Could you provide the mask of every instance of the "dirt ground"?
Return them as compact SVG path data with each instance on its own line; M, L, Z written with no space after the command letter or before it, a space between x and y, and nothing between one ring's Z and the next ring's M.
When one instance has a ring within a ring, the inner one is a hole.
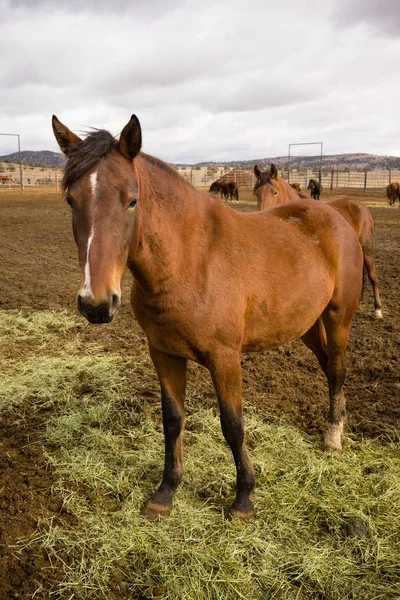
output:
M386 437L394 427L399 427L400 407L399 349L400 345L400 209L386 207L383 195L354 194L372 205L371 210L375 222L376 240L375 261L379 277L383 304L383 320L374 320L371 288L367 282L365 296L354 321L347 355L348 371L346 386L350 431L357 435ZM28 539L41 516L67 518L51 496L52 473L46 469L41 440L48 414L34 411L30 405L24 410L0 412L0 600L31 598L35 590L39 590L34 598L48 598L49 583L58 577L57 570L44 553L34 548L22 550L20 539ZM80 281L76 250L71 233L70 210L61 197L36 191L23 195L0 191L0 309L54 310L67 309L76 314L75 297ZM328 408L327 386L314 357L299 341L287 347L266 353L243 355L244 403L256 405L266 420L278 418L306 430L323 430ZM126 273L123 284L123 304L116 322L102 327L89 327L84 330L88 340L99 343L106 352L115 352L128 356L133 352L132 341L144 340L129 307L130 275ZM190 369L190 385L200 392L206 404L215 404L209 376L200 366L192 365ZM255 204L242 203L233 207L244 211L255 210ZM157 389L156 376L150 395Z

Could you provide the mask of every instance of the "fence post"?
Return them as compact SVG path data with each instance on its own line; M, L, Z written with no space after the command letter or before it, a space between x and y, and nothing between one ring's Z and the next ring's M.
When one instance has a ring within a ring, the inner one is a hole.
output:
M333 187L334 175L334 171L332 168L331 174L330 191L331 192L333 191Z
M364 178L364 192L366 192L367 186L367 173L369 172L365 171Z

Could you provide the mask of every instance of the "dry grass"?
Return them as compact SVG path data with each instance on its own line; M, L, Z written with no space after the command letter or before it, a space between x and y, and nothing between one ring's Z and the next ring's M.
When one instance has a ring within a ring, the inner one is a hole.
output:
M278 422L265 425L254 410L247 410L246 423L248 442L257 477L256 503L257 517L250 523L230 523L223 517L234 496L234 465L220 432L219 417L214 409L196 407L193 391L189 393L185 443L185 480L177 493L174 510L169 518L152 524L140 517L140 508L161 479L163 443L158 399L151 405L141 393L155 377L148 360L131 361L93 347L83 352L79 345L79 328L65 313L35 314L8 313L1 321L2 336L14 336L16 332L46 342L38 353L4 361L0 392L0 409L30 401L33 406L47 405L53 408L43 443L49 465L54 475L54 495L62 499L63 511L75 517L67 520L50 520L40 523L33 542L44 547L56 563L64 564L65 578L54 594L70 599L137 599L206 600L267 599L387 600L400 598L400 468L399 433L394 431L385 445L378 439L349 438L344 455L324 454L320 449L320 439ZM368 536L352 538L346 536L346 523L357 516L367 525Z

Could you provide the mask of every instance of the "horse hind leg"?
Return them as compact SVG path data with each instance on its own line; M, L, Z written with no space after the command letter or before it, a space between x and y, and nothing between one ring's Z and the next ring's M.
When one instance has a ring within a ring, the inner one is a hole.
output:
M330 403L328 422L328 428L324 438L324 447L329 450L342 451L342 440L344 433L344 424L346 417L346 402L343 389L346 373L345 351L348 343L351 320L346 313L345 308L329 307L324 311L322 318L326 332L327 348L327 367L326 374L328 380Z
M337 315L328 310L316 322L301 338L307 347L313 351L328 381L330 405L327 430L324 437L324 449L338 451L342 451L342 439L344 434L345 410L345 399L342 388L345 378L345 361L344 354L348 339L350 325L343 325Z

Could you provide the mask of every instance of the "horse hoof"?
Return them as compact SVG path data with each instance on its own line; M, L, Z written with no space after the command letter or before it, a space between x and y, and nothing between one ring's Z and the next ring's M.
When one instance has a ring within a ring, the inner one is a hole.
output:
M232 508L230 508L230 509L227 516L229 520L242 521L246 521L252 519L255 515L255 510L249 510L243 511Z
M376 309L375 312L375 318L380 319L382 319L383 318L382 311L381 309Z
M156 503L149 500L143 508L141 512L142 516L146 518L151 521L157 520L160 517L165 517L169 515L172 509L172 506Z

